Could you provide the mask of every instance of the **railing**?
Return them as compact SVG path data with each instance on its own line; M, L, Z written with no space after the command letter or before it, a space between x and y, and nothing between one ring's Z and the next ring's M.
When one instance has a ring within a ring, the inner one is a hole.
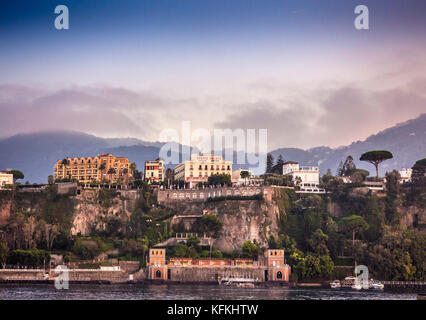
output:
M295 170L298 171L319 171L319 167L311 166L303 166L299 167L299 170Z
M15 268L17 269L0 269L0 272L44 272L47 270L41 269L21 269Z
M250 283L259 282L261 281L257 278L245 278L229 277L225 277L223 278L219 278L218 280L219 284L223 282L228 283Z
M106 272L117 271L122 271L120 270L113 270L95 269L62 269L59 271L78 272L99 272L99 271L103 272L108 271ZM0 272L48 272L48 269L44 270L45 269L0 269ZM49 270L51 271L55 271L54 267Z
M422 286L426 285L426 282L424 281L383 281L381 282L385 285L392 286Z

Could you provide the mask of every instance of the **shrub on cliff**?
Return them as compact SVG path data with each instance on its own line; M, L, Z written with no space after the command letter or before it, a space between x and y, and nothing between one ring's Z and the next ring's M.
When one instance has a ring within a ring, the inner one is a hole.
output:
M81 239L77 239L72 249L72 252L78 256L83 260L89 260L93 259L102 252L101 251L101 250L96 242L92 245L84 244L82 243Z
M204 215L197 221L197 225L195 227L200 234L205 234L212 237L217 237L222 228L222 223L216 215L208 214L209 215Z
M246 258L257 259L258 255L261 251L258 245L250 240L248 240L244 242L242 246L242 256Z

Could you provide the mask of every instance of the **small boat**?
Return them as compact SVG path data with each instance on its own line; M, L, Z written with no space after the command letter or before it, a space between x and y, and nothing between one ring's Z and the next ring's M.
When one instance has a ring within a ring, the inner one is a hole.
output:
M384 285L379 281L373 281L372 285L371 286L372 289L378 290L382 290L384 289Z
M342 281L341 286L343 288L351 288L356 282L356 277L349 276L351 277L347 277Z
M336 289L341 288L341 284L339 280L335 280L330 283L330 287L333 289Z

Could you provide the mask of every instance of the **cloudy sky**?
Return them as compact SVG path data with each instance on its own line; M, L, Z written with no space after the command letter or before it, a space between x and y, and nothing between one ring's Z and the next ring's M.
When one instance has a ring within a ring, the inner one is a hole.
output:
M374 0L362 1L369 9L370 30L354 29L354 9L361 1L240 0L181 0L119 1L115 0L67 1L39 1L8 0L0 2L0 138L20 133L61 129L81 131L104 137L135 137L145 140L157 141L161 131L167 128L180 128L183 120L190 120L193 129L236 128L268 129L268 148L295 147L307 148L323 145L335 147L359 140L388 127L415 117L426 111L426 2L422 0ZM70 30L54 29L54 7L59 4L67 5L70 13Z

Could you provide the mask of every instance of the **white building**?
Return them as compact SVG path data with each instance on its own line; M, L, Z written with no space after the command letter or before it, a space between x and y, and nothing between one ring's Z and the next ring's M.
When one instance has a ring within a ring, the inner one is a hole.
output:
M412 169L410 168L403 168L403 169L399 171L400 177L400 183L404 183L409 182L411 181L412 171Z
M6 171L0 171L0 188L2 188L6 186L7 185L12 185L13 183L13 175Z
M296 186L300 186L300 191L305 192L321 193L325 191L319 188L319 167L313 166L300 166L298 162L289 161L284 163L283 168L283 175L290 175Z

